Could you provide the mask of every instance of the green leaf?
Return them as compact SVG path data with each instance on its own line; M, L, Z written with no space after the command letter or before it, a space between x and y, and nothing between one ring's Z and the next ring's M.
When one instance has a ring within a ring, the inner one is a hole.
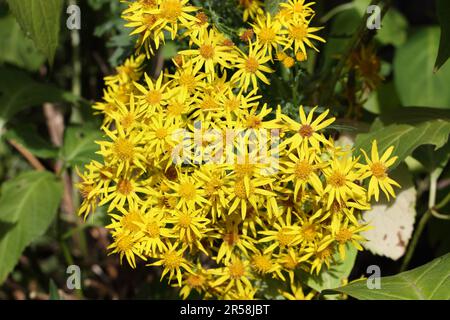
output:
M435 73L446 63L450 56L450 2L447 0L437 0L437 12L440 24L441 30L440 42L438 54L435 64Z
M450 65L443 66L438 73L433 73L436 57L438 52L439 34L439 27L429 27L420 29L411 36L405 44L398 49L394 59L394 64L395 82L399 96L403 106L423 106L439 108L450 108L450 90L447 89L450 82Z
M379 29L377 33L376 38L381 44L386 45L392 45L398 47L402 45L406 42L407 38L408 23L405 17L397 10L392 8L388 11L383 19L381 29Z
M0 202L0 282L1 285L17 263L24 249L32 242L40 236L43 235L55 217L62 195L62 185L53 174L46 172L29 171L21 174L15 178L3 184L1 191Z
M62 150L62 157L66 163L72 166L82 166L93 160L101 161L101 157L95 153L99 150L99 146L94 142L102 138L101 132L97 129L78 126L67 127L65 134Z
M437 300L439 299L446 300L450 299L450 253L444 256L436 259L429 263L415 269L392 276L381 278L381 289L368 289L366 280L360 280L333 290L343 293L345 293L355 298L363 300L376 300L380 299L389 300Z
M32 71L36 71L41 66L45 59L45 58L35 47L32 41L25 36L19 25L12 15L7 15L7 16L0 18L0 39L2 39L2 45L0 48L0 63L9 63L22 68Z
M394 146L394 154L398 159L391 169L393 169L414 151L417 147L427 144L434 145L436 150L444 146L448 141L450 132L450 112L446 110L437 110L429 108L421 108L409 107L396 109L390 113L382 115L381 120L383 121L384 127L377 126L376 129L368 133L358 135L356 139L355 150L355 155L361 155L360 148L370 153L372 141L377 140L379 151L382 154L389 146Z
M356 259L357 251L353 246L346 245L346 256L343 261L340 257L339 252L335 252L333 257L336 262L335 264L332 264L330 268L325 270L321 271L319 275L313 274L313 275L304 273L300 276L304 279L304 283L311 288L319 292L330 289L338 287L342 285L344 279L348 278L353 267Z
M52 65L59 40L60 21L63 3L63 0L7 0L8 3L12 12L15 16L25 34L29 36L34 41L36 48L40 50L47 58Z
M53 279L50 279L49 284L49 300L62 300L59 294L58 289L56 286L55 281L54 283Z
M0 67L0 128L13 116L17 113L29 107L42 105L43 103L50 102L64 102L76 103L79 99L70 93L60 89L52 85L36 81L33 79L25 72L11 68L5 67Z
M55 147L45 139L41 137L37 131L35 126L31 125L21 125L14 128L8 130L5 135L6 139L15 141L23 146L34 155L40 158L47 159L56 158L58 155L58 149Z

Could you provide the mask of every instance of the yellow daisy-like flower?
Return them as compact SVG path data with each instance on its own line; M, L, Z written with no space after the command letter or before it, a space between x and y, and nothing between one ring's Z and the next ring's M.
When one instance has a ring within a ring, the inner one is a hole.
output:
M158 8L148 11L149 14L156 15L158 18L155 23L155 27L169 31L173 41L178 31L178 23L180 23L182 27L189 27L192 23L197 21L197 18L193 15L190 14L199 10L196 7L189 5L188 6L189 0L158 0Z
M192 41L197 47L197 49L191 49L180 51L179 54L190 57L192 62L194 65L194 72L196 73L204 67L205 73L213 80L215 76L215 66L219 65L224 68L231 68L230 62L234 60L235 55L231 52L229 47L222 44L222 40L215 29L210 29L209 33L205 33L198 38L193 38Z
M159 256L160 260L148 265L153 266L163 266L163 271L161 276L161 280L167 273L169 276L169 281L175 277L180 288L182 284L182 270L192 273L191 267L183 256L185 249L183 248L177 249L179 244L173 244L169 243L166 250Z
M281 33L281 24L277 21L272 20L271 16L268 12L266 16L258 16L255 24L252 24L253 29L256 36L256 44L261 46L264 55L267 53L272 58L272 50L284 45L284 39Z
M344 158L340 159L334 159L328 168L323 169L323 172L326 178L326 186L323 193L327 195L327 209L329 209L334 201L336 201L340 204L345 203L352 198L365 197L365 190L355 182L360 179L360 174L355 169L356 161L348 158Z
M112 250L109 254L119 253L120 260L121 264L124 256L127 261L132 268L136 268L136 255L143 260L146 260L146 256L142 255L142 250L138 240L140 235L138 234L127 231L121 231L113 234L114 241L107 249Z
M387 149L380 158L378 151L377 142L375 139L372 143L371 154L370 159L364 150L361 150L366 158L367 165L362 167L367 171L362 175L362 179L369 177L371 177L369 182L368 191L368 198L369 202L373 195L378 202L379 198L380 188L384 193L389 201L389 196L396 197L392 186L400 187L400 185L389 177L387 172L389 167L390 167L394 164L398 157L394 157L390 158L394 149L393 145Z
M328 140L321 134L319 132L327 127L335 121L335 117L325 120L330 110L327 110L321 114L313 121L314 112L318 107L314 107L309 113L307 117L306 115L303 106L300 106L299 113L300 123L293 120L286 115L282 115L282 119L287 122L287 130L295 132L293 136L285 140L281 145L290 145L290 151L300 146L304 150L311 146L318 151L320 148L320 142L326 145L329 144Z
M239 86L241 87L243 91L247 91L251 84L253 89L258 89L258 79L262 81L267 84L271 84L263 72L267 73L271 73L274 71L268 67L264 64L270 61L271 57L265 55L264 51L261 47L261 45L249 43L249 51L248 55L241 51L239 57L235 59L236 62L235 67L237 70L234 74L231 80L232 82L235 81L239 82Z
M162 111L163 106L167 105L167 100L171 97L173 93L168 87L168 83L163 84L164 75L162 72L155 83L145 72L145 81L147 85L147 88L142 85L138 83L134 83L136 87L142 94L141 96L138 96L143 107L146 111L147 115L151 115L158 111Z
M283 29L281 33L286 35L287 39L285 49L293 47L295 52L297 52L300 50L306 57L307 53L306 46L318 51L317 47L309 40L312 39L325 43L324 39L314 34L314 33L324 28L321 27L309 27L308 24L302 21L293 21L286 25L287 29Z

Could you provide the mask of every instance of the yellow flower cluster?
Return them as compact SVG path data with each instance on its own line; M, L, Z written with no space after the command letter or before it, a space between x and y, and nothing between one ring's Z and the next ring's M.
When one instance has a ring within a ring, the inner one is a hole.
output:
M378 199L381 190L388 196L395 196L391 185L399 185L388 177L387 170L395 161L390 147L380 158L375 141L365 164L353 157L350 148L339 147L322 132L336 119L327 117L329 111L299 107L299 119L292 119L284 114L279 106L275 111L261 103L259 81L270 83L266 75L272 71L267 65L278 55L307 57L307 47L315 49L311 39L324 41L311 33L320 29L308 27L315 11L303 0L292 0L281 4L278 13L272 16L260 10L259 1L238 1L245 9L244 19L254 19L252 25L256 39L240 45L235 44L208 22L208 16L185 0L140 0L129 2L123 17L139 36L137 52L142 50L151 55L168 37L187 44L188 48L173 59L173 67L153 79L144 71L148 62L147 55L137 53L116 69L118 74L106 78L106 88L103 101L93 107L104 116L103 129L105 139L98 142L103 162L92 161L80 175L81 181L78 186L84 198L79 213L86 216L100 206L105 206L113 222L108 226L114 239L110 249L135 268L137 259L144 260L151 266L163 267L162 277L179 287L181 296L186 299L193 290L207 298L250 299L261 297L264 281L270 279L288 284L292 292L279 292L288 299L311 299L315 293L305 293L296 273L300 269L316 274L332 263L334 251L344 257L347 244L362 250L360 232L368 227L359 222L361 211L369 209L371 197Z

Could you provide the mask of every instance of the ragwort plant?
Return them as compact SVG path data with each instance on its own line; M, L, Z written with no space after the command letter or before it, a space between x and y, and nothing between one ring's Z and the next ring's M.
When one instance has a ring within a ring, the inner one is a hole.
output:
M104 99L93 106L103 118L104 139L98 142L102 162L93 161L80 172L81 182L77 185L84 199L78 214L86 216L93 213L98 206L106 206L111 222L108 226L113 240L109 250L134 268L139 261L162 268L161 279L177 287L182 298L187 298L194 291L205 298L234 299L263 298L268 281L275 282L280 295L290 299L312 299L318 294L300 281L299 271L318 275L333 264L336 251L343 260L350 245L361 251L364 238L359 234L369 227L361 221L361 212L371 209L370 200L379 201L381 192L388 198L396 196L393 187L400 187L387 173L396 160L392 147L380 154L375 140L370 150L362 151L365 157L354 157L351 147L338 146L327 130L335 120L325 108L298 106L298 120L284 114L282 106L269 106L260 100L265 94L260 84L270 85L269 76L280 62L287 68L306 62L309 50L317 50L316 43L326 41L319 36L321 28L314 26L314 7L312 2L293 0L281 3L274 15L265 11L260 1L240 0L237 4L243 8L242 25L249 23L236 41L212 22L210 9L192 6L188 0L126 0L128 7L122 14L133 35L137 35L135 53L119 66L116 75L105 77ZM173 59L173 66L155 75L147 73L149 63L167 39L186 43L187 49L179 51Z

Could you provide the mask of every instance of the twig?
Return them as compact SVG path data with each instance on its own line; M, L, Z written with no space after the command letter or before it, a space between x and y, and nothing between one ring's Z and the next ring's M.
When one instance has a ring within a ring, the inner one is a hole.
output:
M38 159L28 150L25 147L14 140L11 139L7 141L26 159L30 164L33 168L39 171L45 171L46 169Z

